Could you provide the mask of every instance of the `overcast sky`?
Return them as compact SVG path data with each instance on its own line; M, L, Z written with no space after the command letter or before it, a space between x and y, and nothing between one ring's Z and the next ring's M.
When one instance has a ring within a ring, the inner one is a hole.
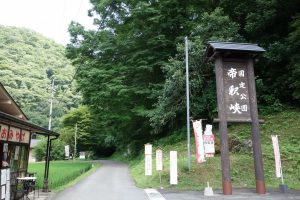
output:
M0 25L22 27L28 28L42 34L47 37L53 39L57 42L61 44L66 45L69 41L68 26L72 20L80 23L87 28L90 29L92 28L92 18L88 17L87 14L88 9L92 7L88 0L0 0Z

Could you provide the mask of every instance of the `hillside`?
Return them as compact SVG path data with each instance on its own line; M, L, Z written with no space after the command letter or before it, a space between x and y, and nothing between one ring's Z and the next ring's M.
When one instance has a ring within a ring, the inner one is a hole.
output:
M47 128L49 108L50 89L48 89L53 78L55 79L55 95L53 107L53 126L55 130L58 126L58 118L66 111L72 107L74 107L79 103L80 97L76 92L74 87L74 83L71 84L75 71L74 68L65 57L65 48L61 45L57 44L53 41L37 33L27 29L11 27L0 26L0 81L9 92L32 122Z
M202 190L206 185L206 181L209 181L213 188L221 188L221 177L220 154L218 153L215 158L209 159L206 163L199 165L195 165L195 142L193 136L191 142L191 155L192 153L191 164L192 168L190 173L188 172L187 163L186 136L186 131L184 130L169 137L160 140L154 144L153 153L158 146L164 150L164 169L162 173L162 184L159 183L159 178L158 174L155 170L155 156L153 156L153 176L149 177L144 177L144 160L143 153L136 159L130 161L130 169L137 186L145 188L150 187L159 188L159 187L189 190ZM276 114L260 116L266 121L260 127L266 188L277 188L280 181L275 175L275 164L271 136L273 134L278 134L283 168L284 179L289 188L300 189L300 136L299 132L300 128L300 109L286 109L286 110ZM246 187L255 188L254 168L253 166L252 151L247 142L251 138L250 131L250 125L230 125L229 130L231 148L230 152L232 185L235 187ZM169 150L178 150L178 186L169 186ZM216 149L219 150L219 137L216 133L217 139L217 144ZM214 133L218 132L215 124Z

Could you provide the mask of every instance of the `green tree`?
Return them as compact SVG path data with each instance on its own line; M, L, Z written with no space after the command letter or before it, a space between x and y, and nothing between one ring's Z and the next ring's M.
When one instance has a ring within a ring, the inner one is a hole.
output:
M51 155L50 160L63 160L65 157L64 145L62 141L59 139L52 141L51 146ZM45 160L47 145L47 138L43 138L42 141L39 142L35 148L33 152L37 160L37 161L41 161Z
M53 109L53 126L54 130L58 131L58 118L62 116L66 111L72 107L76 107L80 102L81 96L75 90L75 82L72 82L75 71L69 60L65 56L65 48L61 45L56 44L55 42L39 34L27 29L11 27L0 26L0 81L5 87L32 122L46 128L48 125L49 103L50 95L49 87L53 77L55 80L55 91Z
M169 58L175 56L177 43L187 34L194 22L199 18L198 13L210 6L204 1L185 1L169 0L163 1L92 1L94 7L90 13L95 16L95 24L100 28L96 31L86 31L80 24L72 23L69 29L72 37L71 42L68 46L68 57L72 59L78 70L77 82L84 98L84 102L90 106L96 121L97 127L107 145L115 145L122 148L130 144L139 148L146 142L153 140L156 136L150 134L151 128L149 121L149 113L156 102L164 82L164 74L161 67L169 62Z
M107 1L91 0L94 6L89 13L94 19L97 30L86 31L83 26L74 22L70 25L69 30L72 37L67 49L67 54L77 69L78 88L83 94L84 103L89 106L91 114L93 136L103 145L124 148L130 146L136 150L142 149L143 144L164 136L172 130L184 127L185 91L183 38L187 35L191 40L190 52L191 108L193 117L207 117L212 118L216 112L215 81L213 66L205 63L205 49L207 41L213 40L257 43L265 48L267 52L256 66L255 72L257 81L258 97L260 108L276 111L280 110L282 103L288 103L299 104L298 57L298 26L300 5L298 1L269 0L205 1L180 1L176 0L154 1L142 1L138 0L130 1Z
M189 37L189 56L190 60L189 64L190 74L190 82L191 116L195 118L205 118L212 119L216 112L216 97L214 68L212 64L207 63L205 52L205 49L208 41L242 41L242 37L238 33L239 28L238 24L231 21L220 8L217 8L211 13L206 12L202 14L199 24L190 32L194 33ZM155 108L150 115L151 124L156 132L160 132L163 128L173 130L182 127L185 122L186 96L185 69L184 44L178 44L178 54L167 63L164 67L166 80L157 104Z
M60 131L61 134L60 139L63 141L65 145L70 145L71 149L74 149L75 137L75 129L77 123L77 148L78 146L77 152L81 151L94 150L96 146L95 145L99 143L94 141L92 137L91 120L91 115L89 110L87 106L79 106L78 108L70 110L61 120L62 127Z

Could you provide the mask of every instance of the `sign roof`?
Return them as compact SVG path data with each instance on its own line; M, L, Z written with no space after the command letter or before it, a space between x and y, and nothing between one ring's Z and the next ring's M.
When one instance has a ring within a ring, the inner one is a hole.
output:
M207 57L211 57L215 52L222 52L226 51L233 52L241 52L250 53L254 54L266 52L264 51L266 50L256 44L246 43L225 42L210 41L209 40L208 45L206 51L206 55Z

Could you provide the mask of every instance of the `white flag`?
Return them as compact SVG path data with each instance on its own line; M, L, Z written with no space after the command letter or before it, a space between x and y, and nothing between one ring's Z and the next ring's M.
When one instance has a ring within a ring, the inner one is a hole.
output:
M278 136L277 135L273 136L275 135L272 135L272 140L274 152L275 162L276 173L276 177L278 177L278 178L282 176L281 171L281 164L280 153L278 140Z

